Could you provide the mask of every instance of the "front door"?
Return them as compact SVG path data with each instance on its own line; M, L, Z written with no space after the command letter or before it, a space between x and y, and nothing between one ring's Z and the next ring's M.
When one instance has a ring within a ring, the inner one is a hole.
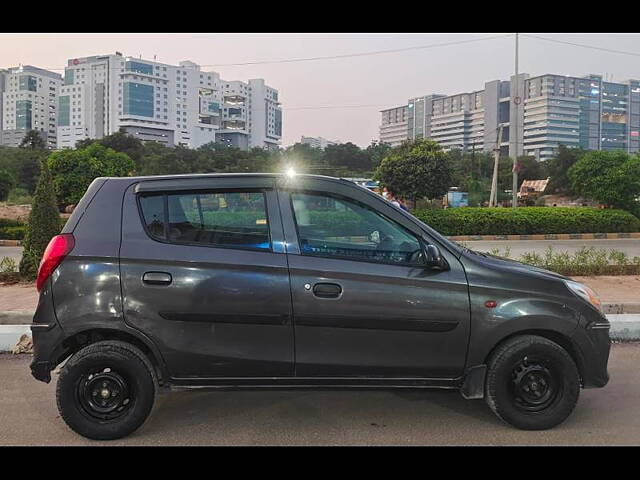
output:
M449 266L447 270L434 270L425 265L423 234L416 225L386 201L375 198L371 194L326 181L321 185L297 185L293 182L279 192L288 250L296 345L296 375L302 377L342 377L453 378L462 375L468 341L470 316L467 281L462 266L454 255L439 246Z
M120 255L125 321L152 339L159 348L173 378L290 376L293 374L293 334L288 270L282 242L283 233L273 180L269 178L204 177L199 179L149 180L132 187L124 194L123 237Z

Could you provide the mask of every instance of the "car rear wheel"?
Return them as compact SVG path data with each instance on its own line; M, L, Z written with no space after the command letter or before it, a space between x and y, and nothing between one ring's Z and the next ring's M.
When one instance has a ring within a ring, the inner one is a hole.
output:
M556 343L543 337L532 335L524 335L509 339L497 348L489 360L485 396L488 405L499 418L517 428L527 430L542 430L551 428L563 422L573 410L578 400L580 388L580 376L575 363L566 350Z
M153 375L153 369L145 355L137 348L125 342L117 341L101 341L85 347L72 356L65 365L59 376L56 393L58 409L66 424L77 433L91 439L104 440L121 438L130 434L142 425L148 416L153 405L155 393L155 381Z

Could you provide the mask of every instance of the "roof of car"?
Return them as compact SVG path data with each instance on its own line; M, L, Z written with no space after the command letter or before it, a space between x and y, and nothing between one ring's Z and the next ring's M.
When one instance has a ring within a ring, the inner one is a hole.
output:
M287 177L286 173L202 173L200 174L183 174L161 175L138 176L124 177L100 177L110 180L120 180L138 182L143 181L162 180L200 178L214 178L249 177L278 178ZM306 174L295 174L296 177L343 182L355 183L343 178L320 175Z

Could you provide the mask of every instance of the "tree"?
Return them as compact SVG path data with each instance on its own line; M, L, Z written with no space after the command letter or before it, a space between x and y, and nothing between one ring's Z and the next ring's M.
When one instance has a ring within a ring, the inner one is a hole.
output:
M378 142L374 140L365 150L365 152L369 157L369 164L373 169L377 168L383 159L390 153L393 148L390 144L382 142Z
M35 130L29 130L25 135L18 148L26 148L34 150L42 150L46 149L46 145L41 135Z
M45 161L41 161L41 171L36 189L31 211L29 215L26 230L23 246L23 255L19 267L20 273L26 278L35 279L39 264L45 249L52 237L60 233L60 218L56 203L51 174Z
M445 195L452 184L452 171L449 160L449 155L443 151L441 146L434 141L420 138L412 141L406 141L384 158L373 176L396 195L410 199L415 203L420 198L434 199Z
M543 170L546 170L546 176L551 177L547 186L547 192L552 193L572 194L571 182L567 175L569 170L586 152L578 148L569 148L563 145L560 145L556 156L543 163Z
M139 163L145 152L145 144L137 138L127 133L124 128L121 127L119 131L97 140L93 139L87 139L81 140L76 143L76 149L83 149L96 142L105 147L110 148L118 152L127 154L132 159L138 168ZM157 142L148 142L152 144Z
M54 189L61 207L71 204L76 204L84 194L89 185L95 178L107 176L115 177L131 175L135 168L134 162L126 154L116 152L97 143L93 143L87 147L77 150L63 149L49 155L48 164L52 174Z
M8 171L4 170L0 170L0 201L5 201L9 195L9 191L14 187L15 181L12 175Z
M636 214L640 214L640 205L637 199L640 195L640 158L637 154L632 156L622 151L589 151L570 168L568 174L573 191L582 196L596 200L611 207L624 209Z
M329 145L324 149L323 154L324 159L327 164L332 167L341 167L353 171L366 172L372 170L371 159L369 155L364 152L356 145L350 142L341 144Z
M538 180L547 178L545 175L544 167L541 163L537 161L535 157L529 156L522 156L517 158L518 174L518 187L520 187L524 180Z

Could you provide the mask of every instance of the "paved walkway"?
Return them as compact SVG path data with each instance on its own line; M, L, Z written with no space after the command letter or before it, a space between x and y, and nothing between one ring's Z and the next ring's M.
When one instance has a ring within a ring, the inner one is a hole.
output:
M0 312L6 311L29 310L35 311L38 303L38 293L35 287L35 283L30 283L28 284L17 284L0 286Z

